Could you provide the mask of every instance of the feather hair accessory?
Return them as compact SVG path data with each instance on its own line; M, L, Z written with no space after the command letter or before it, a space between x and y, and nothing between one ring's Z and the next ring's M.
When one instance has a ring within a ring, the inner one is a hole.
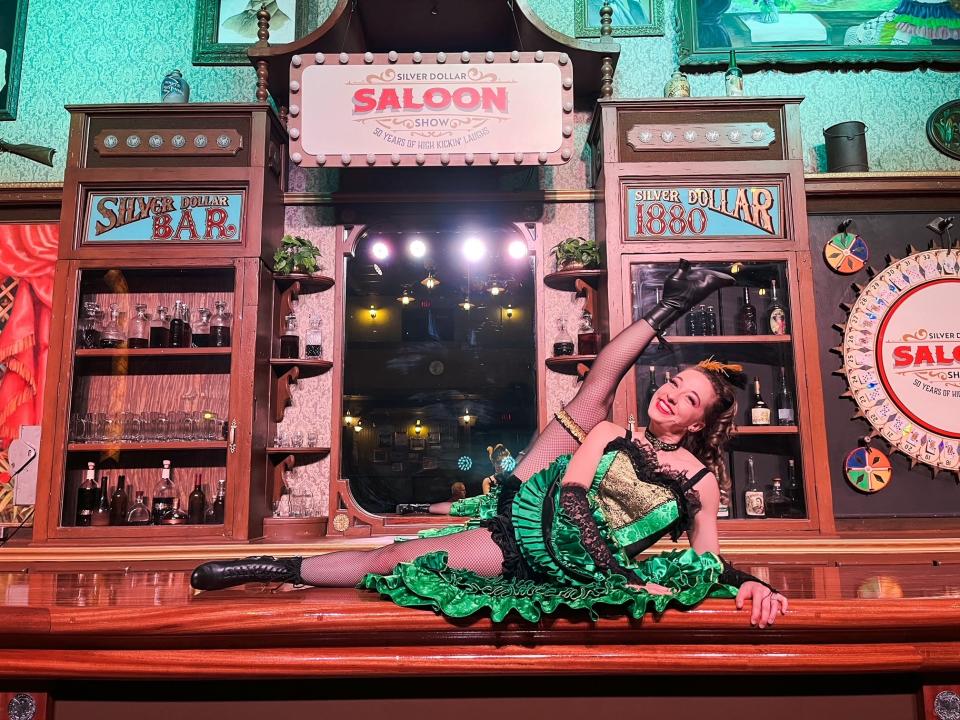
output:
M743 370L743 366L739 364L724 363L711 357L698 363L697 367L705 371L721 375L729 382L740 389L745 389L747 384L747 377Z

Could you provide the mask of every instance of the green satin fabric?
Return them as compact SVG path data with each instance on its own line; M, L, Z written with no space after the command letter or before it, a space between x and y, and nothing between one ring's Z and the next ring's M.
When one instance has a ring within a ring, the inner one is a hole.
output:
M626 556L618 539L632 542L633 532L615 540L595 501L588 492L600 531L622 566L635 572L646 582L654 582L673 590L672 595L651 595L644 590L629 586L626 577L599 570L582 544L578 527L567 519L559 504L559 485L570 458L564 455L523 484L512 502L513 522L519 547L529 565L545 579L544 583L525 580L481 577L472 572L447 567L447 552L434 552L397 566L389 575L367 575L359 586L382 594L405 607L428 607L451 617L463 617L486 610L496 622L513 612L532 622L563 607L587 611L594 620L602 610L616 609L638 619L651 607L660 613L672 602L688 608L708 596L735 597L737 589L717 583L723 564L712 554L697 555L692 549L666 552L639 563ZM651 519L646 526L658 533L669 527L669 511ZM553 505L553 525L545 534L542 519L545 502ZM598 468L591 489L595 490L612 460L605 455ZM431 535L446 535L466 528L446 528ZM643 518L621 530L642 527Z
M488 494L465 498L452 503L449 515L459 517L475 518L480 520L492 518L497 514L498 499L501 489L501 485L495 485Z

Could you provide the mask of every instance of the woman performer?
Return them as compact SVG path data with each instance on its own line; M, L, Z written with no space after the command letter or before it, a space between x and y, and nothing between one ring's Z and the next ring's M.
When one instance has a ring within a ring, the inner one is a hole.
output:
M737 410L734 385L744 383L740 367L709 360L685 370L655 392L649 407L650 425L637 436L605 420L618 382L651 340L709 294L735 281L730 276L682 262L664 285L663 299L642 319L623 331L600 353L580 391L532 445L511 476L502 480L497 515L470 529L397 543L369 551L342 551L306 558L259 557L204 563L193 572L191 584L199 590L220 589L250 582L282 582L327 587L358 586L380 592L402 606L429 607L455 618L488 609L498 622L512 610L532 621L563 606L596 614L598 608L613 606L639 619L650 604L660 613L671 600L689 608L707 596L735 597L739 609L748 597L752 604L751 622L764 628L788 609L786 598L759 580L737 570L720 558L716 520L721 494L729 493L729 479L722 461L723 446L730 436ZM637 563L634 558L668 532L675 540L686 530L691 549L667 552Z

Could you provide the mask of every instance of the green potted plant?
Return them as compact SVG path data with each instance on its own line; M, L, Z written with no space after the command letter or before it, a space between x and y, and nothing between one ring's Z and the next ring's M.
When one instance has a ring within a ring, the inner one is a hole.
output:
M570 270L598 268L600 264L600 254L598 244L593 240L588 240L582 237L569 237L552 248L558 270Z
M321 255L320 250L308 240L302 237L288 234L283 236L280 247L274 253L274 274L293 274L300 273L313 274L319 270L319 259Z

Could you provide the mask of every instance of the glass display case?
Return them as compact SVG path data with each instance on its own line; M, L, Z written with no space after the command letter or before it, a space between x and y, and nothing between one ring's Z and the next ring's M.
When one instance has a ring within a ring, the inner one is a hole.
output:
M738 415L734 432L728 447L727 460L732 486L728 503L721 506L720 519L754 521L778 519L801 520L808 518L801 433L804 420L797 392L797 349L792 331L791 296L794 284L792 264L785 259L701 260L697 264L733 274L737 285L721 289L677 322L666 334L667 342L653 341L637 363L634 388L635 416L641 427L648 421L647 407L654 390L681 370L709 358L742 365L748 385L738 391ZM664 282L676 266L676 261L632 261L630 265L632 318L637 321L660 299Z

